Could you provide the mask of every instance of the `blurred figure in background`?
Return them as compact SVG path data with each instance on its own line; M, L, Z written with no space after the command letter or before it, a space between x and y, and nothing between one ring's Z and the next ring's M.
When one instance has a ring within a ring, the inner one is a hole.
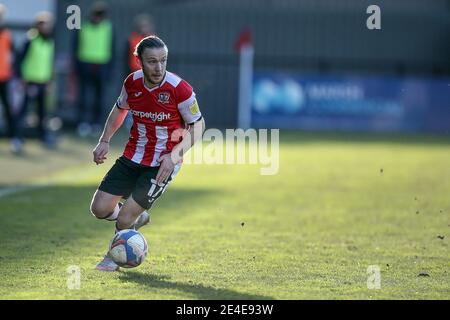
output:
M6 123L8 127L7 136L12 139L11 141L11 152L17 153L21 151L22 144L20 139L18 139L16 129L16 120L13 112L8 89L8 84L13 74L12 62L13 52L13 44L10 31L6 28L4 24L6 12L6 7L0 3L0 96L3 107L3 114L5 115Z
M18 73L24 85L24 100L18 118L18 129L19 137L23 139L23 122L27 113L29 103L33 102L37 103L38 124L38 131L39 137L45 146L53 148L55 145L55 141L47 132L44 121L46 116L46 95L48 86L53 78L54 56L55 45L52 37L53 21L53 15L49 12L41 12L36 15L35 20L34 27L29 30L27 34L27 40L22 51L18 57Z
M135 17L134 21L134 25L135 29L129 36L127 40L127 70L126 75L127 75L140 69L141 68L137 57L134 55L135 49L139 42L144 38L151 35L156 35L154 31L154 24L152 19L150 15L146 14L140 14Z
M138 59L134 53L136 48L140 41L144 38L153 35L157 35L154 31L154 25L153 20L151 16L147 14L140 14L134 17L134 30L128 37L126 45L126 59L125 72L124 77L128 76L131 73L141 69L141 67ZM125 127L129 129L131 128L133 121L131 113L128 113L125 120Z
M80 91L78 96L80 97L78 115L78 132L80 136L85 137L91 134L97 136L101 133L102 127L101 128L105 90L105 86L113 58L113 29L112 24L107 18L107 12L108 8L106 3L102 1L98 1L92 5L88 22L83 23L76 36L75 46L76 62ZM94 92L94 98L92 103L88 106L88 92Z

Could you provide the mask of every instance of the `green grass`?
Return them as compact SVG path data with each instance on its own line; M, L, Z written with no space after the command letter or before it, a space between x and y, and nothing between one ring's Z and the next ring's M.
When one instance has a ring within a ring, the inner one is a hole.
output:
M0 143L0 184L3 189L19 184L25 186L38 186L0 197L0 299L450 299L450 255L448 244L450 221L450 139L439 137L350 135L342 134L313 134L281 132L280 169L278 176L261 176L258 165L185 165L174 182L153 208L151 225L141 229L149 244L149 257L140 267L115 273L102 273L92 269L104 253L113 232L113 224L93 218L88 211L91 197L101 179L121 150L117 146L105 165L97 166L90 161L93 142L81 142L73 138L65 138L59 152L47 152L30 142L26 156L18 157L9 156L6 142ZM67 269L71 264L81 267L81 290L69 290L67 286ZM367 289L367 269L372 264L381 268L381 290ZM429 277L420 277L419 273L427 273Z

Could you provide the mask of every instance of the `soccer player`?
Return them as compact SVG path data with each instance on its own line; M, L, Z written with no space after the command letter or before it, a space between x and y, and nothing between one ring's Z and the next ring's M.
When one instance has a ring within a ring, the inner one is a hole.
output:
M97 165L103 163L109 150L109 143L116 130L121 126L128 112L133 115L133 124L128 142L123 153L105 176L93 197L90 209L93 215L100 219L116 221L116 231L132 228L138 229L150 221L148 210L163 193L179 171L184 153L201 137L206 125L198 106L195 94L191 86L178 76L166 70L168 50L164 42L156 36L148 36L140 41L136 47L135 54L138 58L141 69L130 74L125 80L119 97L108 117L102 134L97 145L93 151L93 160ZM97 265L96 269L106 271L114 271L119 268L107 254ZM119 202L122 198L126 199L123 205Z

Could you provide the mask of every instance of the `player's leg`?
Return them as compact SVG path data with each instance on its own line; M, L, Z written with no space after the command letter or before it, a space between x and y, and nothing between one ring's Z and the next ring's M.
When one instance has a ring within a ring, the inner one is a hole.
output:
M91 211L93 215L100 219L104 219L114 221L118 219L119 212L123 212L121 220L124 225L137 229L150 222L150 217L143 207L138 206L136 202L131 200L130 194L136 185L141 168L132 167L125 159L118 159L115 164L107 174L94 195L91 205ZM128 198L124 206L119 202L121 198ZM119 229L125 229L124 226Z
M119 201L123 196L114 195L104 191L97 189L94 195L90 206L90 210L93 215L99 219L104 219L112 221L116 220L120 210L121 205Z
M120 210L119 215L117 219L116 226L116 232L125 229L136 228L136 223L139 218L146 212L146 208L144 208L138 203L134 200L131 195L125 202ZM147 217L149 217L148 215L147 213Z
M164 182L158 185L156 181L156 177L159 167L148 168L137 180L136 186L132 194L124 204L119 213L116 225L116 229L119 230L130 228L135 228L137 229L150 221L149 216L147 221L145 221L146 215L146 210L150 209L155 201L162 195L170 183L175 177L182 165L177 165L169 178Z
M105 219L111 221L116 221L121 207L121 203L119 202L122 196L117 196L101 190L97 189L93 197L90 208L92 214L99 219ZM95 269L102 271L117 271L119 267L106 253L101 261L96 265Z
M109 220L117 219L116 226L116 232L117 232L123 229L133 228L138 229L149 222L149 214L140 205L135 202L131 196L126 201L123 206L116 206L114 209L113 214L105 218ZM106 254L100 262L96 265L96 269L102 271L117 271L120 267ZM116 201L118 205L121 203L117 202L120 200L109 194L98 190L94 199L97 197L105 197L107 201L101 201L102 204L110 203L110 206L106 208L104 207L100 210L104 213L108 212ZM124 226L119 228L118 225Z
M119 202L121 198L127 198L131 193L136 183L139 172L131 166L122 158L117 159L115 163L107 173L100 184L92 199L90 208L93 215L99 219L116 220L120 209L120 204Z
M93 215L101 219L116 220L120 210L120 204L119 202L122 197L128 197L134 187L138 175L138 171L121 158L119 158L105 176L93 197L90 208ZM101 261L96 266L96 270L107 271L115 271L119 269L119 266L112 261L106 254Z

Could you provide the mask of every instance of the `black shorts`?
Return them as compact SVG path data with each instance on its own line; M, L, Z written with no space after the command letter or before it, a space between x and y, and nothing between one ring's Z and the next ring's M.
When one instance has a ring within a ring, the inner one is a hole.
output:
M164 192L169 184L174 178L180 168L180 165L176 165L173 172L165 182L160 184L156 184L156 178L159 168L139 165L122 156L115 161L115 163L105 176L97 189L113 195L121 196L126 199L131 195L136 202L142 207L149 210L153 204Z

